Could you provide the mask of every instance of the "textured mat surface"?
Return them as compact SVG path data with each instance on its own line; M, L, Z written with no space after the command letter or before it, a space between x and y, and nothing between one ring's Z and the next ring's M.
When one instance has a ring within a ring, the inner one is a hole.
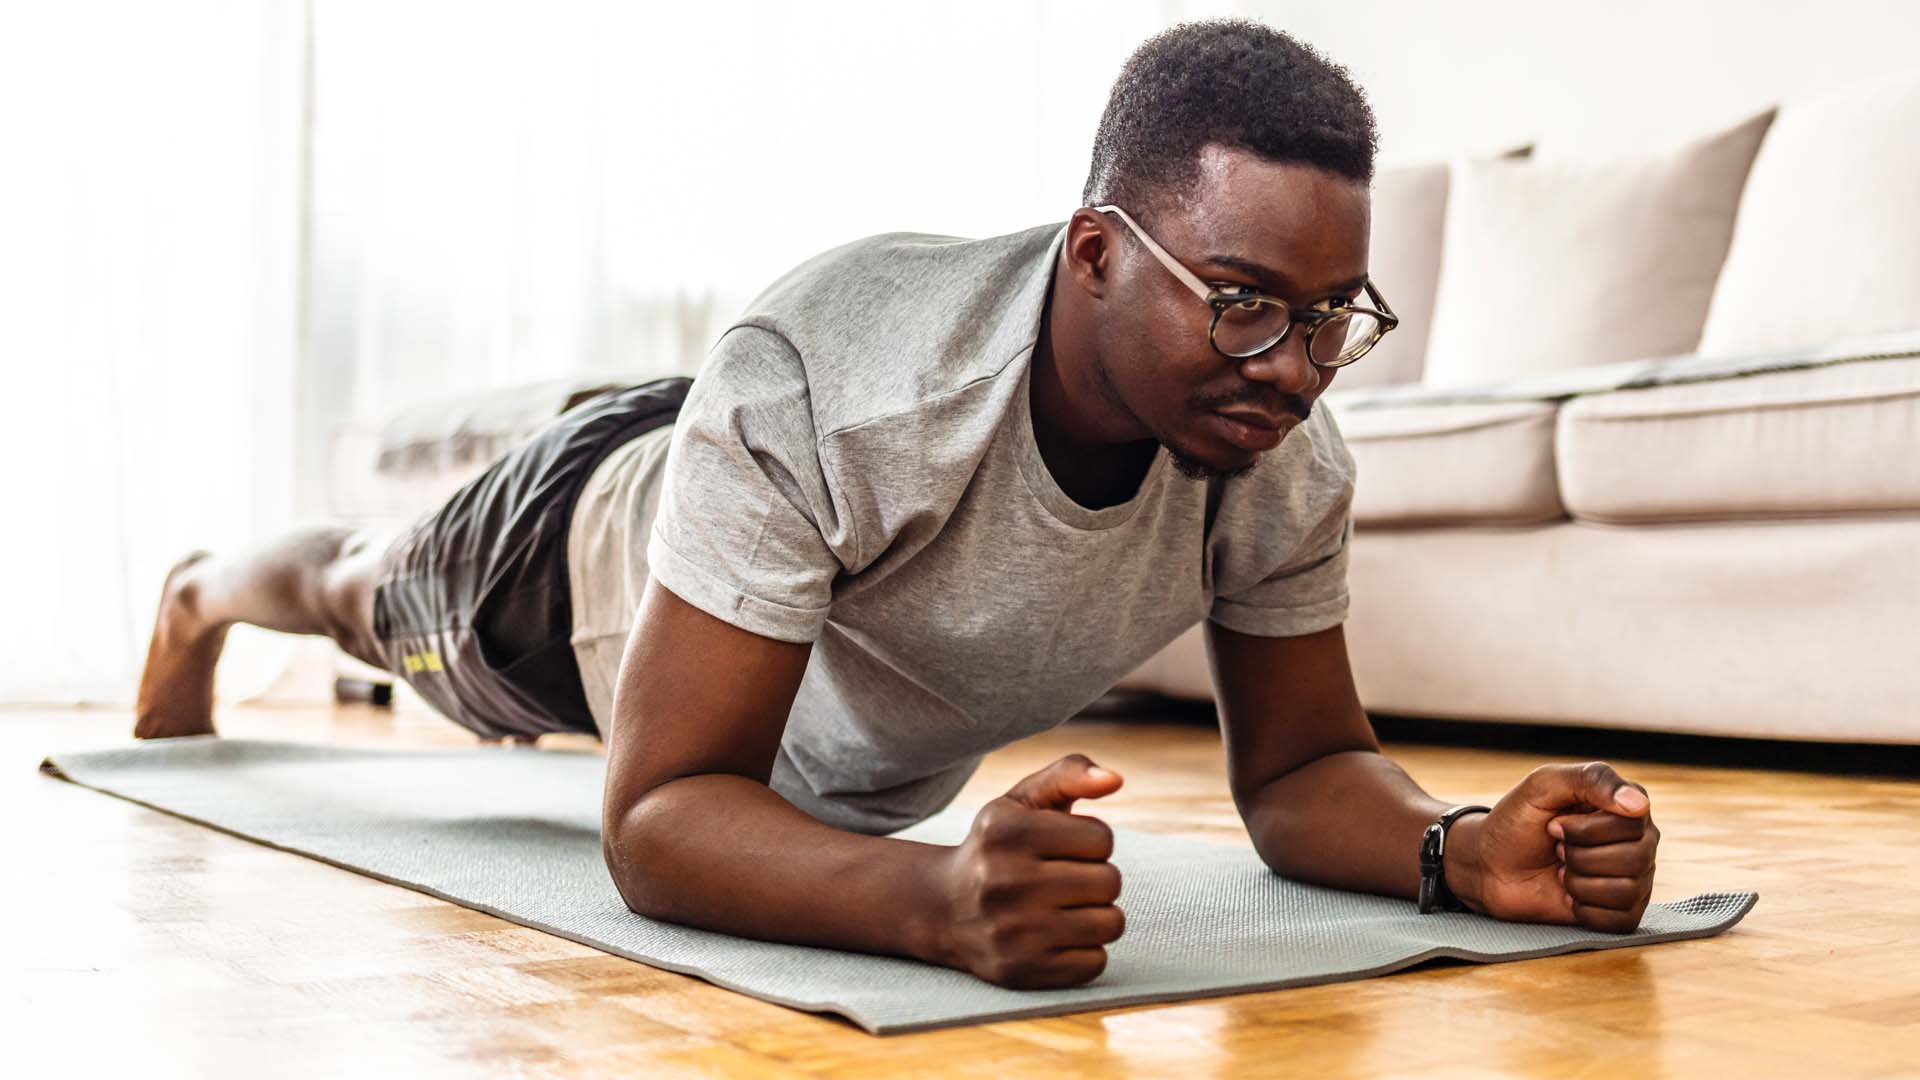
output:
M746 994L799 1009L838 1013L876 1034L1362 978L1442 957L1491 962L1711 936L1737 923L1757 901L1753 892L1713 893L1649 907L1637 932L1627 935L1500 921L1465 913L1420 916L1409 901L1303 885L1271 874L1249 850L1118 830L1114 862L1123 870L1128 928L1099 979L1061 991L1007 991L965 974L903 960L747 940L648 920L625 910L604 868L598 835L603 758L584 752L483 750L383 751L198 737L50 758L43 771L280 849L297 852L651 965L697 976ZM971 822L970 809L949 811L899 835L928 842L957 843Z

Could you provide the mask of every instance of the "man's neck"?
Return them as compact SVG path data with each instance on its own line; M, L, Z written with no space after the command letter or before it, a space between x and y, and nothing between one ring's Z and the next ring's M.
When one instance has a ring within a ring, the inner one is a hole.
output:
M1089 314L1061 289L1061 267L1056 265L1032 361L1029 399L1035 437L1043 461L1061 489L1076 502L1093 510L1132 499L1154 459L1157 442L1134 432L1138 424L1107 400L1098 383L1088 342Z

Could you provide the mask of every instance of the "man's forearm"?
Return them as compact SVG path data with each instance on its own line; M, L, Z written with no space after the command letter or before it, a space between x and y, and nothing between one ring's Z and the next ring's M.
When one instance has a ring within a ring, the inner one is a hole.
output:
M814 819L765 786L745 777L713 774L680 778L652 790L608 832L605 842L608 866L623 897L635 912L676 923L760 939L910 957L940 963L932 918L935 879L943 847L845 832Z
M1426 794L1398 765L1376 751L1348 750L1318 758L1264 784L1241 808L1251 837L1263 860L1276 872L1292 879L1339 888L1411 899L1417 896L1419 881L1418 850L1423 831L1451 804ZM1448 886L1472 909L1480 908L1472 887L1478 870L1471 862L1483 814L1468 814L1448 831L1444 868Z

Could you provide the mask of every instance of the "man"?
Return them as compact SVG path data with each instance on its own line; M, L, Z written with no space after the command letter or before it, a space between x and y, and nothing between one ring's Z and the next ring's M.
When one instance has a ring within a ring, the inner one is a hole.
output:
M1319 396L1395 322L1367 272L1374 119L1346 73L1281 33L1241 20L1180 25L1146 42L1124 67L1099 130L1083 206L1065 223L975 242L895 233L821 254L772 285L718 343L696 381L667 380L600 397L571 411L391 545L345 530L308 530L240 558L189 557L169 577L140 694L137 736L211 732L211 675L225 629L236 621L333 637L353 655L398 672L452 718L490 738L572 730L602 733L609 747L603 837L613 882L637 913L735 934L920 958L1014 987L1070 986L1098 975L1124 928L1108 827L1070 807L1115 792L1122 778L1076 754L1053 763L981 809L964 844L942 848L884 836L947 805L985 752L1064 720L1193 623L1205 619L1234 796L1258 852L1277 873L1335 887L1410 897L1420 891L1493 917L1631 930L1648 902L1658 838L1643 790L1600 762L1537 768L1493 807L1451 814L1381 754L1353 687L1342 635L1354 466ZM1446 839L1424 876L1420 848L1435 833Z

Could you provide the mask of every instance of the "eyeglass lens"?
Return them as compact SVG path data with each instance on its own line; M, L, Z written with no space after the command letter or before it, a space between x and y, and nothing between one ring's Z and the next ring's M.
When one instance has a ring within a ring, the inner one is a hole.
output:
M1273 345L1288 332L1290 313L1284 305L1261 299L1251 299L1222 309L1213 331L1215 344L1221 351L1234 356L1254 355ZM1382 322L1371 314L1355 311L1339 313L1319 322L1309 339L1310 360L1323 366L1337 366L1351 362L1367 352L1380 335Z

